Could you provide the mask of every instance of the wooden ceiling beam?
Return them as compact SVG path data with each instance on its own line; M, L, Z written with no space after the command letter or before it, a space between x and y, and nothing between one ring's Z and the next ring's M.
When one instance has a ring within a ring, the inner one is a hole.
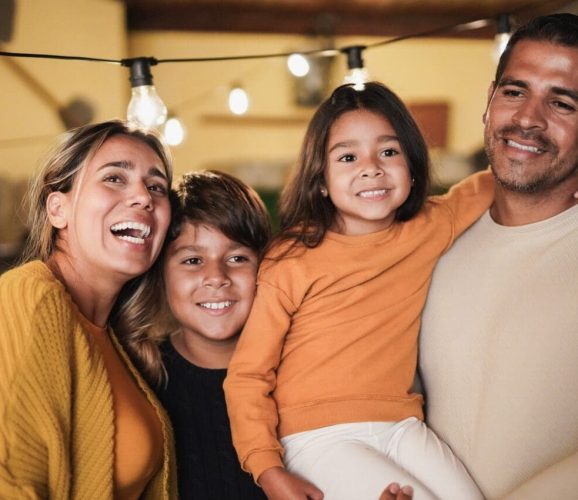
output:
M271 2L267 1L227 0L214 1L206 0L124 0L127 7L127 22L129 30L156 30L278 33L309 35L317 34L338 36L361 35L393 37L430 31L438 28L449 27L477 19L495 17L501 13L518 9L517 18L521 22L533 16L549 12L568 2L563 0L507 0L482 2L478 0L470 1L460 0L464 7L449 12L447 6L443 9L439 0L422 0L418 5L414 2L380 2L376 0L352 1L345 2L320 0L310 0L306 2L286 1ZM492 25L486 28L458 33L442 32L436 36L492 37L495 31Z

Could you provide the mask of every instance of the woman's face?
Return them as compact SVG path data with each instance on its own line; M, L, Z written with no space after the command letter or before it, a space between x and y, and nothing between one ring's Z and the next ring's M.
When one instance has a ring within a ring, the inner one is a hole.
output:
M48 209L52 223L59 231L57 244L71 261L79 275L89 279L111 278L111 274L119 276L121 281L126 281L147 271L159 254L170 221L170 206L168 196L169 184L163 163L156 153L142 141L126 135L118 135L107 139L96 153L84 166L77 175L72 188L68 193L52 193L48 201Z

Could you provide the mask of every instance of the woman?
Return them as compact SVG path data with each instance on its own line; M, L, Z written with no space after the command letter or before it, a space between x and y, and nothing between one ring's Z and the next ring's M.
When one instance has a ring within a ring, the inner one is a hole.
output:
M154 134L132 129L118 120L80 128L68 135L45 164L30 193L30 238L23 265L4 274L0 279L0 498L175 498L176 492L171 430L163 410L129 360L112 330L122 339L128 332L122 325L122 311L117 305L122 290L122 306L128 308L137 295L147 291L147 272L160 252L170 219L169 191L171 179L171 164L166 150Z

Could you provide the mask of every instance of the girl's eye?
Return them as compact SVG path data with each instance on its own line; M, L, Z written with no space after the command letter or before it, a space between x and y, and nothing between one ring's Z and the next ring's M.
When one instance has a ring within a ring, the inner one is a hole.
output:
M395 149L393 148L386 148L388 149L384 149L381 153L382 156L387 157L391 157L395 156L400 153Z
M340 156L338 159L338 161L343 162L352 162L356 160L356 159L355 155L351 154L347 154Z
M192 258L185 259L183 262L183 264L196 266L196 265L200 265L202 262L201 258L197 257L190 257Z

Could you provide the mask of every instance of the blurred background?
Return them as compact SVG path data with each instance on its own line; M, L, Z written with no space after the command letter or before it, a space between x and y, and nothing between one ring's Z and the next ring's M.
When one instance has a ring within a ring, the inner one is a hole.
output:
M368 46L361 54L370 79L382 81L406 101L425 134L432 153L436 190L440 191L486 163L482 150L482 115L496 63L496 34L504 29L497 20L508 19L512 27L536 15L554 12L578 12L578 1L535 0L74 0L0 0L0 52L90 57L117 60L143 57L162 59L213 58L330 50L288 69L288 56L192 62L168 62L151 66L155 89L169 111L166 131L171 142L177 176L187 171L210 168L224 170L245 180L260 192L273 213L277 196L297 156L307 123L316 107L350 72L346 50L332 50L356 46ZM26 233L22 201L29 179L60 133L72 127L113 118L126 118L131 94L130 69L115 63L0 56L0 272L17 259ZM245 92L237 92L237 101L229 102L234 87ZM400 37L408 37L393 43L382 43Z

